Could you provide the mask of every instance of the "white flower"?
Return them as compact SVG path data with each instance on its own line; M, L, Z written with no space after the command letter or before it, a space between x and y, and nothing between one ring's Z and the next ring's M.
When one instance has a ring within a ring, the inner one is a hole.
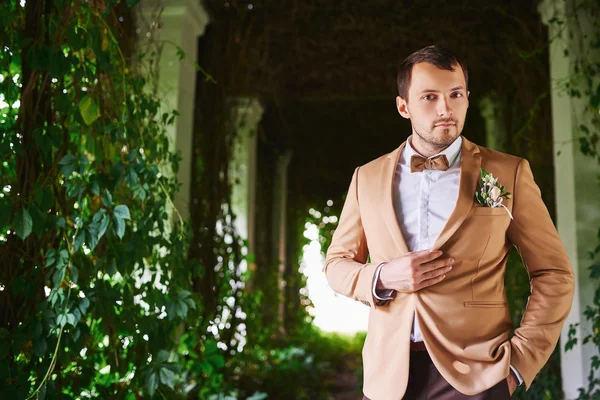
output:
M483 206L493 208L502 207L506 210L512 220L513 217L508 208L503 204L503 200L511 198L511 194L507 192L505 186L498 183L498 178L487 172L483 169L480 169L480 173L481 177L479 182L480 186L480 190L475 192L475 196L478 203Z
M495 186L491 189L490 194L490 196L493 201L496 202L500 196L501 194L501 190L499 187Z

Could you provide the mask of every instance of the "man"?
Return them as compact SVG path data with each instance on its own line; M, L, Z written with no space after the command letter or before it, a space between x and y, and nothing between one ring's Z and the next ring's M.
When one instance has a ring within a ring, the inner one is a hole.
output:
M461 136L468 106L468 76L466 66L448 50L438 46L429 46L410 55L399 67L397 109L401 116L411 120L412 135L394 151L355 170L339 222L326 257L325 270L329 284L336 292L360 301L370 307L368 334L363 348L364 398L372 400L413 399L508 399L520 382L528 388L553 351L571 306L574 290L574 276L563 245L552 222L526 160L478 146ZM512 328L504 286L504 274L509 251L513 244L519 251L531 280L531 294L520 326L509 341ZM482 169L492 176L481 186Z

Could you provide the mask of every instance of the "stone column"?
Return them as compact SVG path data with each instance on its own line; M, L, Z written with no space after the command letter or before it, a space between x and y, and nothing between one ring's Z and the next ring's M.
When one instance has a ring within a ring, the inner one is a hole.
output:
M492 94L482 98L479 105L480 112L485 122L486 134L486 147L500 151L506 151L506 144L507 132L502 115L502 107L495 96Z
M540 4L539 10L543 20L549 27L549 37L553 39L549 46L553 132L557 215L557 228L565 246L574 270L576 281L575 297L571 312L564 326L560 342L561 350L561 364L563 388L566 399L578 398L578 388L587 387L588 376L591 368L591 357L598 353L592 344L582 344L582 338L591 332L591 327L583 313L587 305L591 305L593 300L594 286L589 277L588 267L592 263L587 254L598 244L597 231L600 226L600 189L597 178L598 168L592 158L583 155L579 148L579 124L582 119L584 106L581 100L570 97L563 86L572 74L572 57L577 48L569 35L580 35L581 27L574 29L567 20L564 27L548 22L553 16L565 20L565 12L572 4L567 0L546 0ZM569 325L580 323L577 333L578 342L573 349L565 352Z
M161 113L176 110L181 114L175 118L175 123L167 128L171 149L181 153L182 159L179 164L177 175L178 180L181 184L180 190L175 197L174 204L185 221L189 216L193 131L196 79L196 69L193 63L197 60L198 39L204 32L205 28L209 21L209 17L200 0L142 0L138 6L137 17L138 34L141 42L148 35L157 35L156 39L159 43L163 44L159 67L159 79L158 86L162 104ZM152 25L154 17L161 8L159 29ZM185 58L180 61L178 54L178 47L185 51Z
M255 224L257 165L257 130L264 111L262 106L257 99L252 98L248 99L236 99L233 104L232 114L235 115L235 128L237 132L236 140L234 146L230 175L233 184L232 193L232 208L236 218L235 225L237 232L247 243L247 250L250 255L250 261L248 266L251 270L255 270L254 256L256 244L255 239Z
M278 313L279 329L282 334L286 332L284 331L285 303L285 290L286 246L287 203L288 185L288 169L292 154L289 150L284 153L279 155L278 154L274 181L272 221L273 243L273 260L277 261L278 275L279 302Z

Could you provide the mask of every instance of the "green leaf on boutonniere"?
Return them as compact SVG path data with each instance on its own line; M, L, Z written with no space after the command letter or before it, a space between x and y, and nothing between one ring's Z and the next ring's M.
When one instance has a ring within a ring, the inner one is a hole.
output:
M478 191L476 191L475 195L477 200L479 204L484 205L484 201L480 192Z

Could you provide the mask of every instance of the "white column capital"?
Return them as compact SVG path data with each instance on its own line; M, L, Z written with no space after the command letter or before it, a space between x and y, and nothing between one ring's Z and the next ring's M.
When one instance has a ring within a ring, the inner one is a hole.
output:
M200 0L162 0L157 2L156 0L141 0L138 6L140 12L143 17L148 18L160 7L162 7L161 18L161 22L163 26L163 30L168 31L174 30L186 35L191 33L195 37L201 36L204 32L206 26L209 22L209 17Z

